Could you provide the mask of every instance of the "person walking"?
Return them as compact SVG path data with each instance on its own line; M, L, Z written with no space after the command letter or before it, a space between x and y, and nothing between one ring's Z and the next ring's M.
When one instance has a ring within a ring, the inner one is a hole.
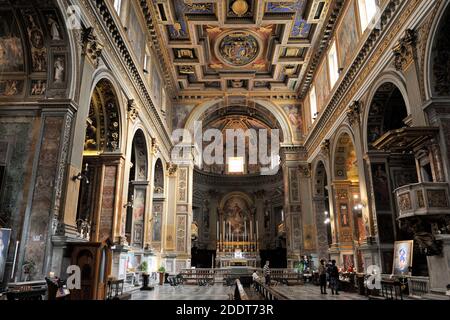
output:
M327 294L326 288L327 286L327 269L325 265L325 260L323 259L320 260L319 273L319 280L321 292L321 294Z
M271 282L270 273L269 263L271 262L267 261L266 260L265 266L263 268L263 272L265 279L265 284L269 286L270 286Z
M333 296L334 294L339 295L338 291L339 281L339 271L336 265L336 260L332 260L332 265L331 265L329 274L330 276L330 285Z

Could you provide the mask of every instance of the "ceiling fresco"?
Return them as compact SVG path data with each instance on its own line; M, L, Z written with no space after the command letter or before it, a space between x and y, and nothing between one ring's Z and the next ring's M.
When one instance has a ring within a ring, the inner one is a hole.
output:
M179 95L198 92L215 94L222 93L247 96L260 92L275 91L290 93L296 92L306 72L306 66L310 60L314 45L320 38L318 33L326 16L329 5L329 0L296 0L288 1L244 0L151 0L153 5L151 12L158 23L159 30L158 37L162 47L168 48L168 61L173 62L168 67L178 87Z

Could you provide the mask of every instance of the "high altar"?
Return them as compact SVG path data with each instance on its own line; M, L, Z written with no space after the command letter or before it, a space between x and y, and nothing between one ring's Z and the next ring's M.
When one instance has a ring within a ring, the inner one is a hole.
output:
M258 223L256 220L256 210L246 198L234 196L224 200L221 205L218 213L217 230L217 245L216 266L220 268L234 266L242 266L255 267L259 266L260 262L258 242L259 236Z

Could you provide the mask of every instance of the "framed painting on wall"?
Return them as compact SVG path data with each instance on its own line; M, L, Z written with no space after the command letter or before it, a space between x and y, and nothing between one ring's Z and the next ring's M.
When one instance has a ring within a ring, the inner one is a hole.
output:
M412 266L413 250L413 246L414 240L410 240L406 241L396 241L394 245L393 275L400 275L407 274Z
M348 205L345 203L341 203L340 206L341 225L343 227L349 227L350 225L349 218Z
M343 263L344 269L345 271L354 270L355 265L354 260L354 255L352 254L344 254L343 257Z

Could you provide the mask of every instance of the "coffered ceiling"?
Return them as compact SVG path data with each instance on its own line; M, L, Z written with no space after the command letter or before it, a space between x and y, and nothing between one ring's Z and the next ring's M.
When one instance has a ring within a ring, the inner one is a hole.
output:
M200 95L221 95L227 97L250 97L275 92L282 94L295 94L307 72L316 43L320 40L320 32L329 7L329 0L293 0L289 1L259 0L147 0L152 3L150 11L158 26L158 40L166 59L166 70L169 70L177 86L179 96Z

